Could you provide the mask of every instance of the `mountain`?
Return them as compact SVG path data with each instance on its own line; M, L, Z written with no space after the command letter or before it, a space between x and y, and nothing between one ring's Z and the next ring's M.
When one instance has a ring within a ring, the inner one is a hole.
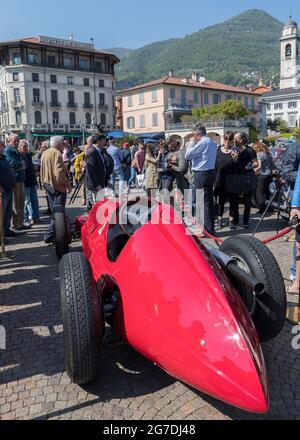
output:
M279 40L282 32L283 24L264 11L254 9L245 12L227 21L204 29L182 38L172 39L154 43L133 51L126 56L116 68L117 89L122 89L167 75L170 69L174 69L174 74L180 76L190 75L196 71L208 79L235 85L244 86L250 84L256 84L261 77L266 81L272 80L277 83L279 76L280 54L280 44Z
M105 49L105 50L114 54L121 60L122 60L132 53L135 50L133 49L123 48L117 47L119 48Z

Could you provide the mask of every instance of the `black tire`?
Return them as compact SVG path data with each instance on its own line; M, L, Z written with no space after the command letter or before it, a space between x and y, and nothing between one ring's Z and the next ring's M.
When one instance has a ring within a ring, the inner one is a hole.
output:
M97 376L99 368L99 363L101 344L104 336L105 326L101 298L98 294L96 286L92 275L90 266L83 253L77 252L64 255L60 263L60 281L62 309L64 333L64 341L66 370L73 383L80 384L86 384L93 381Z
M260 241L254 237L244 236L236 236L228 239L221 245L220 250L226 254L237 259L238 263L242 268L245 262L244 269L251 273L258 281L263 283L265 287L265 292L261 295L257 296L248 288L244 286L238 281L233 281L236 288L247 307L255 326L261 341L264 342L275 338L281 332L286 318L287 302L285 286L282 274L279 266L275 258L269 249Z
M54 208L54 232L55 244L56 254L59 260L66 254L69 252L69 245L71 241L71 238L69 222L67 216L66 216L64 207L59 206Z

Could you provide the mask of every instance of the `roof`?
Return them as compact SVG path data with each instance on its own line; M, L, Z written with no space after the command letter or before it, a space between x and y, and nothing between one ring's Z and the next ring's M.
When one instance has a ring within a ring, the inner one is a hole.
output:
M300 88L296 89L295 88L291 88L281 89L279 88L267 93L264 94L264 98L280 97L280 96L291 95L300 94Z
M119 93L127 93L133 91L164 84L191 87L196 87L202 89L210 89L215 90L226 91L236 93L241 93L255 95L260 96L260 93L254 92L244 88L232 86L220 83L214 81L206 80L202 83L193 79L189 79L188 82L184 82L185 78L177 77L165 76L165 77L152 81L138 85L134 87L123 90Z
M90 52L95 53L101 55L107 55L114 58L118 62L120 61L118 57L114 54L101 49L83 48L74 47L70 46L63 45L61 46L43 42L41 42L39 37L28 37L26 38L18 39L14 40L10 40L2 42L0 42L0 47L4 45L9 45L18 43L25 43L34 44L42 46L58 47L62 47L66 49L80 50L81 51L86 52ZM61 39L57 38L59 39L57 40L63 40Z

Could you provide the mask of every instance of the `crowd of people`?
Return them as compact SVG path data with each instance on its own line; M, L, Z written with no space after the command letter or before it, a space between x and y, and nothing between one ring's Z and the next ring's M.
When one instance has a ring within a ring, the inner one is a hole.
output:
M184 146L178 141L144 143L143 139L138 139L131 145L127 142L119 146L114 138L107 138L105 134L99 134L88 137L85 147L71 147L61 136L54 136L48 141L43 142L33 159L28 147L28 142L13 134L9 135L7 145L0 143L0 188L2 195L4 214L4 236L8 238L40 222L40 217L37 187L46 191L48 206L48 214L52 213L55 205L65 206L68 192L75 186L81 186L81 202L89 211L95 202L98 192L110 186L116 196L117 180L119 194L129 193L132 188L144 188L150 197L157 190L171 192L176 186L183 196L189 189L192 193L191 211L195 217L200 210L203 216L199 221L211 235L225 227L228 222L224 220L225 204L229 201L229 214L228 225L233 232L239 225L239 204L244 204L243 228L248 230L251 209L254 199L260 213L264 213L273 168L272 157L266 145L259 141L250 147L247 137L244 133L226 132L223 146L219 146L207 135L205 127L197 124L192 138ZM52 222L44 238L47 243L53 242L54 236ZM197 189L202 191L202 198L196 198Z

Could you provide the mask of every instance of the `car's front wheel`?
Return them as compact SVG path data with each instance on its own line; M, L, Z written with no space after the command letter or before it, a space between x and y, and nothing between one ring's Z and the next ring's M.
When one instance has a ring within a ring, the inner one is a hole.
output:
M80 384L85 384L94 380L98 374L101 344L103 339L105 326L102 307L101 298L98 294L96 286L92 275L90 266L83 253L76 252L64 255L60 263L60 279L62 310L64 331L64 340L66 369L69 376L73 383Z
M244 236L238 236L227 239L220 248L221 251L230 256L237 262L238 266L250 274L265 286L265 290L263 294L257 295L239 281L233 280L235 287L242 298L252 318L261 341L267 341L273 339L281 332L286 318L287 304L286 292L283 277L279 266L275 258L269 249L260 241L254 237Z

